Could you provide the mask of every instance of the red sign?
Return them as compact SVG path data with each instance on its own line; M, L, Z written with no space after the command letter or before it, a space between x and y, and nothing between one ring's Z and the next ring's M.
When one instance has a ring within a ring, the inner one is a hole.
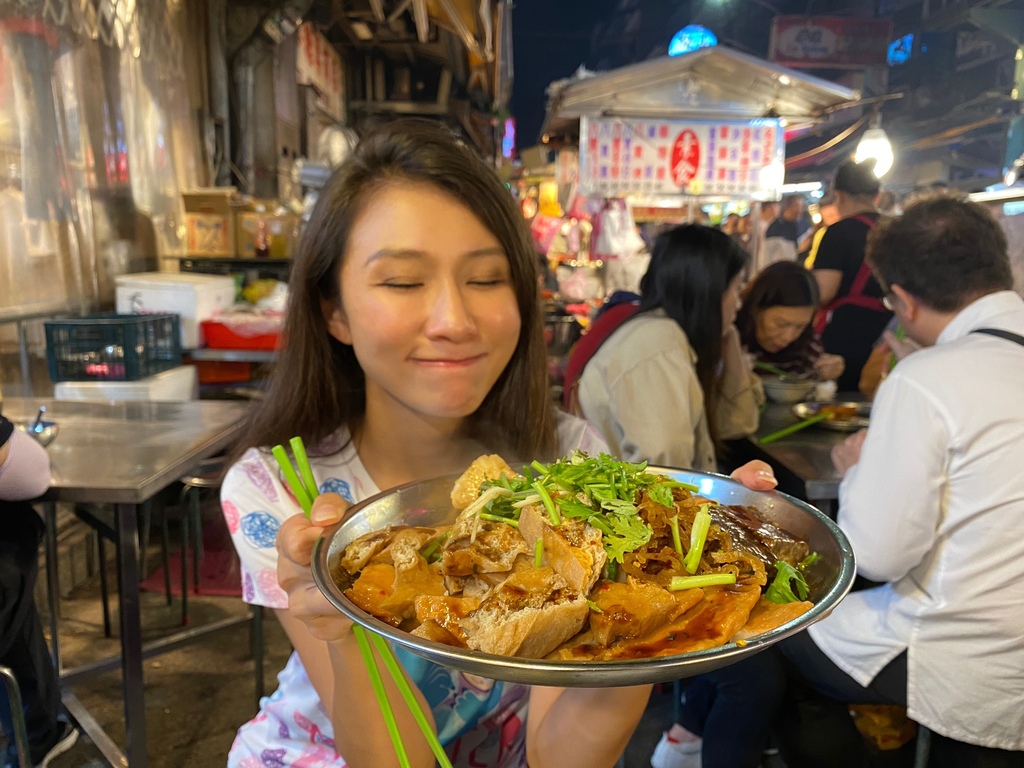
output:
M700 161L700 144L694 132L689 128L679 133L673 145L671 162L672 176L675 183L679 188L685 188L697 174Z
M890 19L871 19L795 16L774 16L772 24L768 59L789 67L822 68L860 68L886 65L888 47L892 37L892 23Z

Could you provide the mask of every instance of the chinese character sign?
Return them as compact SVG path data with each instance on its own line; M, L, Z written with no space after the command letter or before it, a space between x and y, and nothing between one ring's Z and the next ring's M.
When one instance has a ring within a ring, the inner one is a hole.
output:
M302 85L313 85L319 94L318 106L337 120L344 119L344 89L342 65L340 55L327 40L309 24L304 24L299 27L298 47L296 67L296 82Z
M583 117L580 130L580 193L613 197L632 194L728 195L740 198L777 199L783 173L784 143L780 121L775 119L725 122ZM769 167L775 172L764 172Z

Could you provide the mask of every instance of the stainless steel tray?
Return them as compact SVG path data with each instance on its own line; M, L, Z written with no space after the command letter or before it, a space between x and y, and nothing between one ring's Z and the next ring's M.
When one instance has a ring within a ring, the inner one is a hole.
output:
M345 520L328 531L315 544L312 566L314 580L327 599L351 620L430 661L469 674L517 683L564 687L608 687L663 682L704 673L734 663L800 631L827 615L849 590L855 575L854 556L848 540L832 520L806 503L777 492L753 492L728 477L667 468L654 468L650 470L699 486L700 495L727 504L754 505L765 519L806 540L821 559L807 573L814 607L798 619L752 639L742 647L731 643L719 648L659 658L616 661L586 661L570 662L506 657L452 647L415 637L371 616L349 601L330 575L332 567L350 542L362 535L392 525L439 526L452 522L456 514L450 503L450 491L456 475L406 485L371 498L352 507Z
M824 406L841 407L849 406L856 408L856 414L848 419L833 419L827 418L813 425L837 431L852 432L868 427L870 418L872 404L868 402L802 402L793 406L792 411L801 420L816 416Z

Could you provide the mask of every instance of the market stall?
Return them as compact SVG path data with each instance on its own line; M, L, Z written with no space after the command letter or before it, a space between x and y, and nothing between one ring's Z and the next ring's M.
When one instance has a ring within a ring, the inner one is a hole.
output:
M656 225L710 219L704 208L714 204L717 216L729 211L757 212L760 202L780 199L785 179L785 141L809 126L824 121L859 95L845 87L778 66L731 49L717 46L702 48L680 56L668 56L598 74L580 70L572 77L551 83L542 141L558 152L555 164L565 213L562 222L534 221L535 240L559 270L559 286L567 301L598 303L615 289L634 289L643 271L645 242L636 229L637 219ZM587 249L573 235L585 220L591 229ZM568 247L558 237L567 233Z

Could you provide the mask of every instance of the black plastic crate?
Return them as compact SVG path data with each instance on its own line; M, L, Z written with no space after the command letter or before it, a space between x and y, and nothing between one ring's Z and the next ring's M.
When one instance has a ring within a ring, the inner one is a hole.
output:
M74 381L132 381L148 377L181 365L182 356L180 344L179 316L175 314L156 314L134 315L104 314L44 322L50 377L53 382Z

